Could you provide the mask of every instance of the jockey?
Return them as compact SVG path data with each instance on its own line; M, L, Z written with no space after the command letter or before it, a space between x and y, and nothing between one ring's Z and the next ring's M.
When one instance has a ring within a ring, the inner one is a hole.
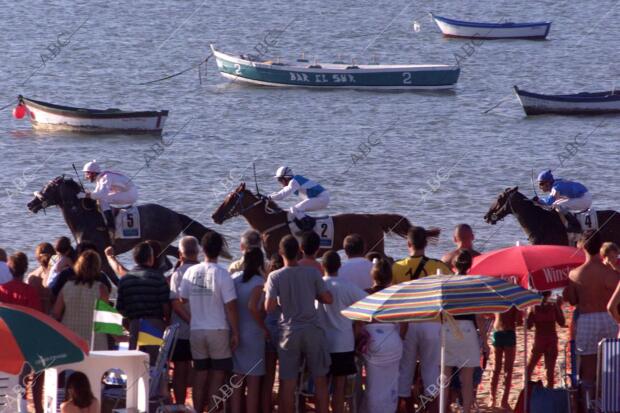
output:
M290 208L290 212L295 216L295 221L301 230L312 230L314 226L314 219L306 215L305 212L314 211L326 208L330 200L328 191L319 184L300 175L294 175L290 167L282 166L276 172L275 177L283 187L280 191L270 194L268 199L277 200L281 200L293 193L302 196L303 200Z
M94 160L84 165L83 170L87 181L95 183L95 189L91 192L86 192L85 197L98 201L107 223L108 229L115 230L115 220L111 208L111 204L118 205L131 205L137 202L138 196L138 191L136 186L131 179L124 175L116 172L106 171L102 171L98 161Z
M550 170L544 170L538 176L538 181L539 187L542 191L551 193L548 195L535 200L539 203L546 206L552 206L568 219L569 227L577 223L572 219L571 211L581 211L589 209L592 204L592 197L587 188L582 183L560 179L555 179Z

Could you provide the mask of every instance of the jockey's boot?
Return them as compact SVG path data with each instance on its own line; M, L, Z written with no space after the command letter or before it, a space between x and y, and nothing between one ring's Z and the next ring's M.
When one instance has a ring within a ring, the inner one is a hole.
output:
M582 232L582 230L581 225L576 217L571 213L567 211L563 214L567 222L567 232L578 233Z
M105 217L107 229L112 233L116 232L115 231L115 219L112 210L107 210L103 212Z
M294 220L296 224L300 229L302 231L311 231L314 229L315 223L315 219L309 216L304 216L303 218L299 219L295 218Z

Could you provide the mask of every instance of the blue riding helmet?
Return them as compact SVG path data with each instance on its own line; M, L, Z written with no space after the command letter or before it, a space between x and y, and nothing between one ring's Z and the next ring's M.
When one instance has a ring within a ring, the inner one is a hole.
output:
M544 170L546 171L542 171L538 176L538 182L554 182L555 179L554 178L552 174L551 170Z

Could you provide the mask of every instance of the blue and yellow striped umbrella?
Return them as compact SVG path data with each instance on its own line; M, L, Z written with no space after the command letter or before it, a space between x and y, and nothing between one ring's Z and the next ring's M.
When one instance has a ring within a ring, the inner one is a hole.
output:
M362 321L399 322L424 321L438 320L441 314L457 315L495 313L508 311L512 306L520 310L541 303L541 296L499 278L476 275L435 275L394 285L371 295L359 301L342 311L343 315L349 319Z

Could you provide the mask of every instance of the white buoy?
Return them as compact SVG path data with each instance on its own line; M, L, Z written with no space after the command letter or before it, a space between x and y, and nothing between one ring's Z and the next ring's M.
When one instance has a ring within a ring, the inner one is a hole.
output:
M421 26L419 22L415 21L413 23L413 28L414 32L420 32L421 28Z

